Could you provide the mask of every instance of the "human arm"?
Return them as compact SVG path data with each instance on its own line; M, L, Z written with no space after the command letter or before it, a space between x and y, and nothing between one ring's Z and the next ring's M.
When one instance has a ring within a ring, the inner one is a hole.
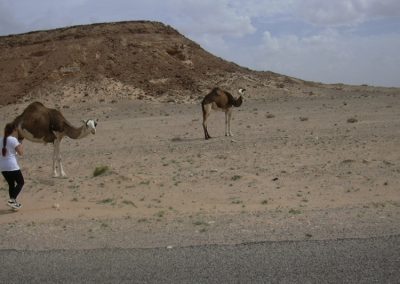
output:
M15 148L16 153L20 156L24 155L23 154L23 148L22 144L18 144Z

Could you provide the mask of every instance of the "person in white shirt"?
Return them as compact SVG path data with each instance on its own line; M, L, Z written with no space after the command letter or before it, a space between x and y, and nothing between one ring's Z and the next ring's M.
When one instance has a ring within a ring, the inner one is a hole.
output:
M17 197L21 191L24 184L24 179L17 160L17 155L23 156L23 150L22 145L16 137L18 137L16 125L12 123L8 123L4 129L4 137L0 138L0 144L2 147L0 158L0 169L9 186L9 195L10 199L6 202L10 207L14 209L18 209L23 206L17 202Z

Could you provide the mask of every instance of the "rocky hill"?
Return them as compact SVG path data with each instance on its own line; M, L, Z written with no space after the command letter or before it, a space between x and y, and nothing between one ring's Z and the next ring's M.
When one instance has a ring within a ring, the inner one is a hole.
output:
M157 99L162 101L195 99L215 85L230 85L252 83L252 85L265 84L279 85L284 82L294 83L292 79L269 72L256 72L219 58L202 49L198 44L188 39L171 27L158 22L136 21L79 26L0 37L0 105L12 103L22 99L43 99L49 96L56 97L65 103L72 100L76 102L93 99L105 102L127 97L142 99Z

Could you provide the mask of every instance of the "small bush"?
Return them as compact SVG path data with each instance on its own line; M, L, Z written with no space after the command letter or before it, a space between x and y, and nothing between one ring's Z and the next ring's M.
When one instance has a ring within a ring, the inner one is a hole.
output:
M99 166L97 167L96 167L93 173L93 176L96 177L105 173L109 170L109 167L107 166Z
M174 137L170 140L173 142L182 142L183 140L181 137L177 136L178 137Z
M208 226L208 224L206 222L202 221L196 221L192 223L196 226L202 226L200 225Z
M159 218L160 218L164 217L165 213L164 211L160 211L156 213L155 216Z
M110 204L114 202L115 201L111 198L108 198L101 200L96 203L100 204Z
M231 177L231 180L235 181L240 179L243 178L239 175L235 175Z
M294 215L301 214L301 211L296 209L291 208L289 211L289 213Z
M137 207L134 202L133 202L129 200L124 200L121 202L125 205L130 205L136 208L137 208Z
M346 122L351 123L355 123L359 121L355 118L350 118L346 120L348 121Z

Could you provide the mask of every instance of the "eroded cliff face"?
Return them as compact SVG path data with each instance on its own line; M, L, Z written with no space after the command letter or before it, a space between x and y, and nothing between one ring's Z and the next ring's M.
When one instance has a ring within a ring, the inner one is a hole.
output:
M194 97L228 78L232 78L232 74L252 76L254 80L264 80L278 75L268 72L255 72L219 58L206 51L171 27L161 23L140 21L141 22L122 22L79 26L0 37L0 89L1 105L12 103L27 96L33 98L49 93L59 96L74 95L80 99L98 95L101 100L117 96L132 96L138 98L185 96Z

